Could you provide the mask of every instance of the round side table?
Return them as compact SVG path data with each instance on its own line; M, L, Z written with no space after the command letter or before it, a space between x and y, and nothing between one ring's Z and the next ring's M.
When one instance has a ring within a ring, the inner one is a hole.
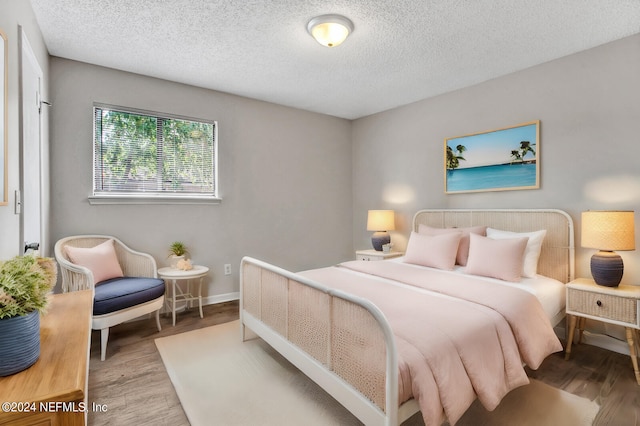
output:
M184 302L189 306L190 301L198 300L200 317L203 318L201 289L202 285L202 279L208 274L209 268L205 266L197 265L193 265L192 270L182 270L170 267L159 268L157 272L159 277L165 280L170 280L172 283L172 290L171 297L165 297L171 309L172 315L173 326L175 326L176 318L176 302ZM197 295L191 294L190 280L197 280ZM187 288L185 293L177 282L181 280L187 281ZM176 288L177 290L179 294L176 294Z

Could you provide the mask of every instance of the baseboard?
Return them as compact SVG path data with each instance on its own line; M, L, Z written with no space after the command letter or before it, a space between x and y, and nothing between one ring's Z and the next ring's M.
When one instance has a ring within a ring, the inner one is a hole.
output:
M587 344L609 350L625 355L630 355L629 348L627 342L607 335L592 332L585 330L582 337L582 343ZM565 329L564 327L556 326L554 330L557 336L564 341L566 338Z
M583 338L582 342L588 344L606 349L626 355L630 355L628 343L624 341L605 335L594 333L587 331L583 331Z
M227 302L230 301L239 300L239 292L228 293L224 294L208 296L203 299L203 305L207 305Z
M230 301L239 300L239 292L232 292L223 294L207 296L202 299L203 306L227 302ZM179 312L183 311L185 309L184 302L177 303L176 311ZM172 311L165 304L161 310L161 314L169 313ZM192 308L198 306L196 301L192 301L190 307ZM151 314L141 317L140 319L148 318L152 315Z

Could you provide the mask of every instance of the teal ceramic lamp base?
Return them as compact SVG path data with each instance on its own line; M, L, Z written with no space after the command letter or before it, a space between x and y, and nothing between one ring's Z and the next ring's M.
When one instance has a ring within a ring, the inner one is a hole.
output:
M612 251L599 251L591 257L591 272L595 282L599 285L610 287L617 287L621 281L624 269L622 258L616 253Z
M382 246L390 243L390 235L388 232L384 231L378 231L373 234L372 239L372 244L375 250L378 251L383 251L383 250Z

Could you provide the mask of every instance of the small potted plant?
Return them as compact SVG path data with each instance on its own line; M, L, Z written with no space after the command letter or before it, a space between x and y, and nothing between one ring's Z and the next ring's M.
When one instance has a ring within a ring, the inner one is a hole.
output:
M40 314L45 312L48 302L48 294L55 285L57 277L57 267L53 259L26 255L17 257L0 263L0 376L7 376L26 369L36 362L40 354Z
M179 261L185 259L185 255L188 254L188 251L183 243L179 241L175 241L170 245L169 252L169 256L171 259L171 267L176 268Z

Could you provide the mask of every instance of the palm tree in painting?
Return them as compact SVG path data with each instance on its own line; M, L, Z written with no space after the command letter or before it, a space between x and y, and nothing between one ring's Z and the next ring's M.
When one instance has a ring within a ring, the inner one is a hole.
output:
M511 153L511 157L513 157L513 161L511 161L511 165L512 164L515 162L522 162L522 155L521 155L519 150L512 150Z
M466 161L466 159L461 155L466 151L466 147L463 145L456 145L456 151L454 152L452 148L447 144L446 157L446 166L448 170L453 170L459 167L459 160Z
M524 161L524 157L530 152L534 157L536 156L536 152L535 151L532 147L530 142L528 141L521 141L520 144L520 148L522 160Z
M536 153L531 144L530 141L521 141L519 150L511 150L511 156L513 160L511 164L518 162L524 165L525 157L529 152L535 157Z

